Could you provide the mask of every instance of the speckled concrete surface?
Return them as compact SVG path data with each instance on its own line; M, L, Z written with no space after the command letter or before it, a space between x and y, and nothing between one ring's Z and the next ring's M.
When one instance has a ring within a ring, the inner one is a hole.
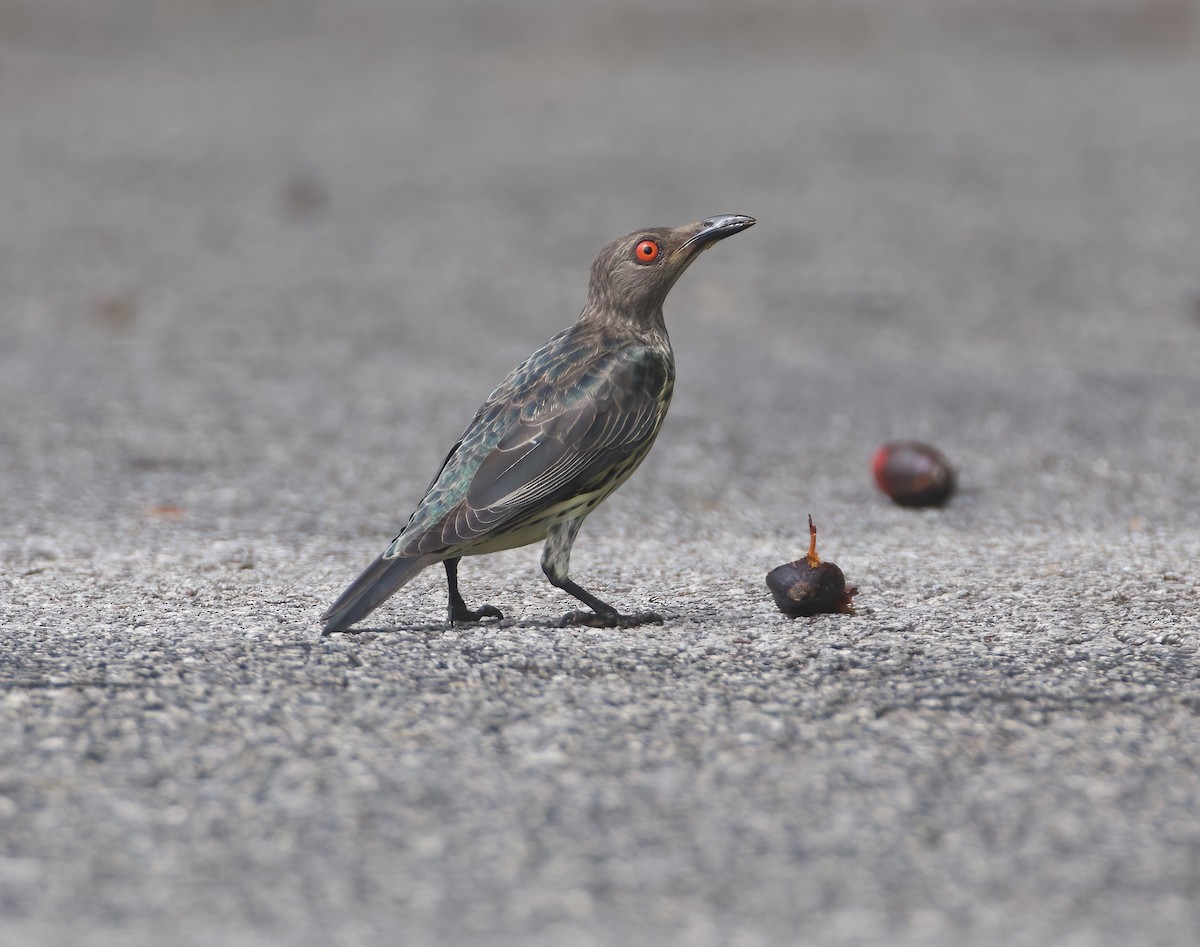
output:
M573 3L164 3L7 0L0 4L0 934L4 944L1193 945L1200 937L1200 314L1200 8L1172 0L1033 2ZM619 232L729 212L756 215L759 226L707 254L673 292L666 311L680 369L675 403L651 459L585 526L572 562L576 579L624 607L663 611L665 626L618 631L556 629L570 603L541 579L535 548L463 563L467 599L506 608L502 624L446 630L442 579L431 570L376 613L363 634L320 639L317 615L394 534L471 412L509 367L577 315L594 251ZM804 550L807 512L821 526L821 548L861 589L858 615L791 621L776 613L762 578ZM888 437L932 440L958 465L963 490L944 511L892 507L869 481L870 453Z

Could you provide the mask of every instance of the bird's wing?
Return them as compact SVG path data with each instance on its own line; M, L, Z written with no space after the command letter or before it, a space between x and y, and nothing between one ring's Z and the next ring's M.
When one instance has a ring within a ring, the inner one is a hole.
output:
M554 397L544 403L532 401L512 406L512 420L490 449L480 459L462 500L415 536L407 529L408 542L401 536L405 555L446 550L523 521L552 505L597 488L623 460L638 452L656 433L665 409L663 395L670 382L670 365L657 352L634 359L611 358L581 374L575 382L556 390Z

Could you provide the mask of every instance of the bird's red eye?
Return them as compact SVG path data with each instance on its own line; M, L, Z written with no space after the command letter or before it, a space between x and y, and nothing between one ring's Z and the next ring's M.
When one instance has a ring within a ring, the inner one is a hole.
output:
M638 244L635 253L637 260L642 263L650 263L657 259L660 253L660 248L657 242L650 240L644 240Z

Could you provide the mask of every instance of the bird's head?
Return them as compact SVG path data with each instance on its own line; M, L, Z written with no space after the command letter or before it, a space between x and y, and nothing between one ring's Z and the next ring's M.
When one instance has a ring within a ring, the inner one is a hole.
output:
M593 263L589 289L589 309L598 316L631 320L637 323L653 324L661 322L661 308L667 294L683 272L702 251L716 242L748 228L756 222L754 218L738 215L720 215L675 228L649 228L630 233L606 245Z

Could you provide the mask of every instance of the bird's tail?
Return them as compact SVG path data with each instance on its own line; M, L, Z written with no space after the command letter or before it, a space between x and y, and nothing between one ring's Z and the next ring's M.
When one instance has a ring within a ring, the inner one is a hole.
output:
M323 634L345 630L371 612L413 578L417 573L437 559L427 556L385 558L381 555L351 584L322 616L324 623Z

